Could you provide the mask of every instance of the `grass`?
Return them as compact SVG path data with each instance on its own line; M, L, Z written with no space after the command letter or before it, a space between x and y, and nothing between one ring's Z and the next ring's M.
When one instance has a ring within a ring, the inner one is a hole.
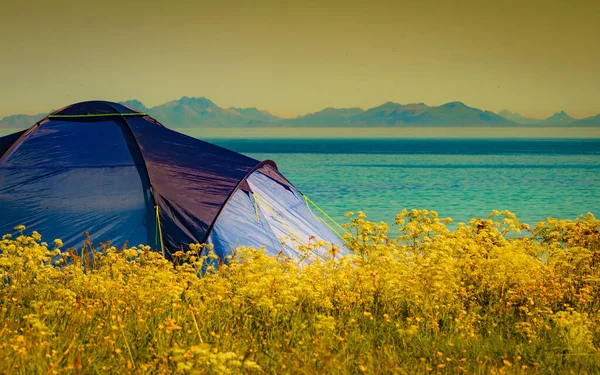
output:
M5 235L0 243L0 374L81 374L116 373L163 374L183 373L212 374L244 373L337 374L347 373L500 374L591 374L600 372L600 222L590 214L568 221L548 220L531 229L523 225L509 212L493 212L488 219L474 219L450 231L434 211L403 211L392 225L369 222L362 213L349 218L347 239L351 253L344 256L331 247L325 259L315 258L313 250L328 246L318 241L302 249L299 259L268 256L256 249L240 247L232 257L215 268L214 255L198 256L205 247L193 244L187 253L178 253L175 265L144 246L120 250L107 244L95 249L88 241L81 251L60 251L63 242L44 243L37 232L26 234L24 227L17 227L15 236Z

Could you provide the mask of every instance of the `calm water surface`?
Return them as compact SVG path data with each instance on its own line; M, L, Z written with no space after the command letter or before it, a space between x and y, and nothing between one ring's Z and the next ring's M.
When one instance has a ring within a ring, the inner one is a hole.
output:
M344 212L363 210L371 220L391 222L402 208L435 209L441 216L454 218L454 222L467 221L471 218L488 216L493 209L513 211L522 222L533 224L548 217L571 219L582 213L600 213L600 140L387 140L383 139L363 140L276 140L232 140L218 139L213 142L260 160L271 159L276 161L281 171L302 191L333 217L343 221Z

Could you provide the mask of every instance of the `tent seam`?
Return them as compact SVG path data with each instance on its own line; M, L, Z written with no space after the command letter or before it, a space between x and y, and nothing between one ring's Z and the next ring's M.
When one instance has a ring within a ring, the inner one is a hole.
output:
M99 117L103 117L122 116L120 117L127 116L138 116L143 117L148 115L145 113L139 112L135 112L137 113L120 113L100 114L96 114L74 115L48 115L47 118L52 119L63 119L76 118Z
M128 122L125 117L121 114L120 118L129 132L136 145L142 161L147 176L150 194L154 203L154 207L156 211L157 219L157 230L162 230L159 228L160 224L158 217L159 217L159 208L149 171L145 158L142 152L141 148L135 135ZM162 235L161 234L160 240L160 244L163 256L166 257Z
M232 190L225 200L224 200L216 214L215 217L210 225L207 229L206 233L201 243L206 243L215 224L223 210L226 205L235 192L239 189L243 182L244 182L248 179L250 175L256 171L261 167L265 165L270 165L274 166L277 171L277 166L275 162L271 160L265 160L260 162L247 173L236 185Z
M259 212L261 213L265 220L259 222L261 226L268 236L272 244L275 248L277 250L282 251L278 249L280 249L285 250L285 246L281 243L281 241L277 236L274 231L271 225L267 219L266 216L261 208L257 206ZM253 198L257 197L256 196L253 191ZM277 240L277 242L274 241Z
M26 131L8 148L4 154L0 159L0 166L7 160L9 156L11 156L21 143L46 120L48 119L48 115L40 120L32 126Z

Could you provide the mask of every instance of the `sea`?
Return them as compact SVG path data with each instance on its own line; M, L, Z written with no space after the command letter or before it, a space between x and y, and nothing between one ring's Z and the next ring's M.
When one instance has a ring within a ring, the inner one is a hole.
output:
M392 223L402 208L435 210L442 217L451 217L454 224L476 218L488 217L493 210L508 210L516 214L521 222L533 225L550 217L561 219L576 219L580 214L600 213L600 139L383 139L213 139L209 141L259 160L269 159L276 162L281 172L300 190L337 221L348 222L345 213L363 211L369 220Z

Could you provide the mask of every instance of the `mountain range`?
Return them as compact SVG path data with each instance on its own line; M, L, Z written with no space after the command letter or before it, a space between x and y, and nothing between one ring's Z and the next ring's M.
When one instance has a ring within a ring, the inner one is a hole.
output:
M180 99L149 108L138 100L129 100L120 103L148 114L170 127L337 127L425 126L584 126L600 126L600 115L580 119L576 119L561 111L546 119L528 118L504 109L498 113L470 107L461 102L452 102L438 106L429 106L423 103L401 104L390 102L366 110L359 108L327 108L320 111L293 118L280 118L267 111L251 108L220 107L205 97L184 97ZM12 115L0 120L0 128L27 128L44 117L46 113L34 115Z
M517 113L514 113L508 110L503 110L498 113L501 116L518 124L529 125L569 125L575 122L582 121L569 116L566 112L562 111L557 112L552 116L545 119L541 119L529 118L523 116ZM586 118L581 120L587 120Z

